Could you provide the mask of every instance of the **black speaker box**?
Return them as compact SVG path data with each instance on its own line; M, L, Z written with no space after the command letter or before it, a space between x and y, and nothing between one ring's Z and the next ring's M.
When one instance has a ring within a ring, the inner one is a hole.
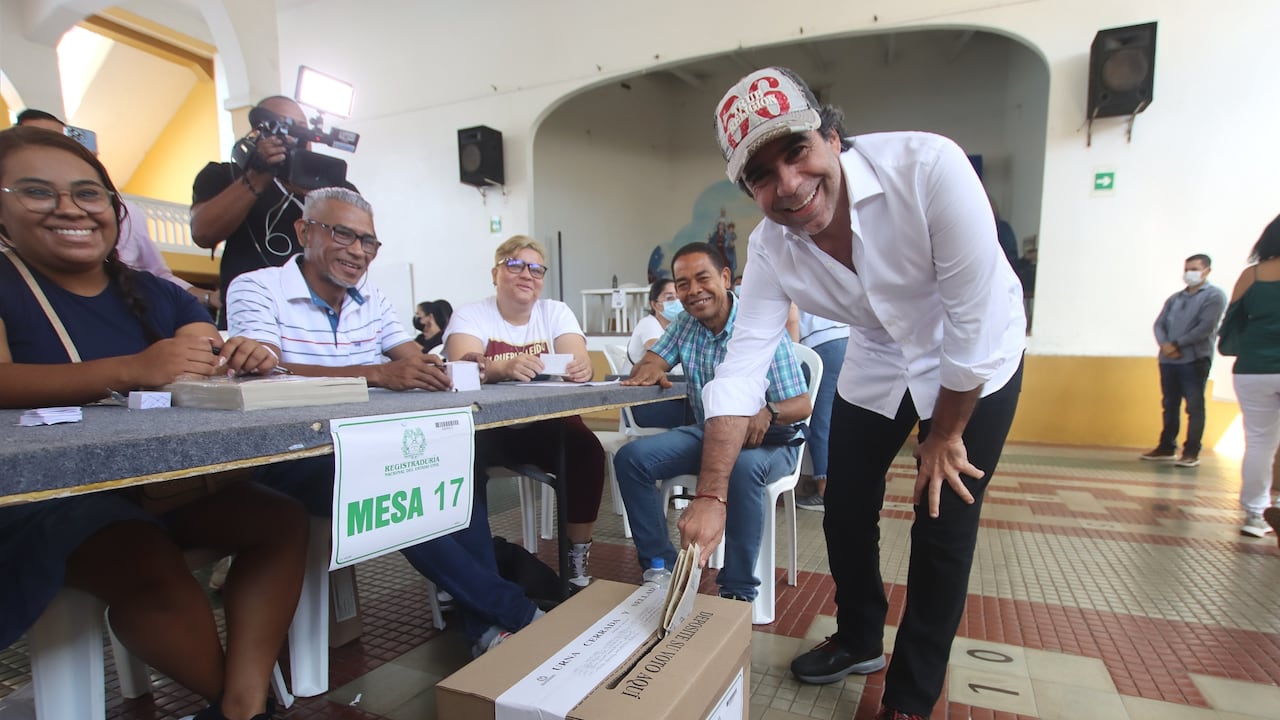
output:
M1151 104L1153 93L1157 22L1100 30L1091 44L1088 95L1088 118L1130 115L1144 110Z
M484 187L492 184L503 185L505 180L503 158L502 133L486 126L477 126L458 130L459 165L461 182L479 187Z

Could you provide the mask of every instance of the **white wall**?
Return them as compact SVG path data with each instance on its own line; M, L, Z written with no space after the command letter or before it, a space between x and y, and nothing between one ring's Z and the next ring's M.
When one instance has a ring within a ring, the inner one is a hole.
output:
M534 149L535 182L540 190L534 208L538 226L566 231L566 293L572 298L584 287L606 287L611 275L644 284L647 259L654 245L667 245L680 228L691 221L694 203L710 184L724 181L724 164L712 138L711 111L723 91L743 73L738 62L724 56L682 66L680 72L699 81L696 87L668 72L654 72L594 88L558 105L538 127ZM864 36L751 52L752 63L790 66L822 92L824 100L846 108L846 131L852 134L897 129L927 130L955 138L969 153L983 155L986 184L1005 216L1022 236L1037 234L1049 78L1044 61L1020 44L1004 36L951 30L896 33L888 57L889 35ZM738 258L746 258L746 235L762 215L748 202L751 212L728 217L739 222ZM705 239L715 216L702 219L695 239ZM667 268L674 247L667 246Z
M1252 242L1277 210L1271 176L1280 139L1273 129L1280 98L1268 91L1280 52L1271 36L1280 19L1280 5L1269 0L1054 0L995 2L991 0L819 0L801 14L764 2L711 0L696 4L659 0L641 6L581 1L544 3L498 0L480 5L322 0L279 12L281 87L291 87L297 64L305 63L356 84L355 117L345 125L364 134L361 149L351 160L351 176L375 204L386 256L414 264L418 294L464 302L486 295L493 247L506 235L526 230L543 239L555 231L534 214L543 192L562 205L563 189L545 186L533 152L539 123L575 92L677 62L798 40L918 28L979 28L1010 35L1032 45L1048 64L1049 88L1039 232L1041 265L1032 352L1049 354L1150 355L1150 323L1164 297L1177 288L1183 257L1201 250L1215 256L1216 280L1230 286ZM1095 123L1093 148L1085 148L1083 128L1089 45L1097 29L1159 20L1155 102L1137 121L1133 142L1126 144L1120 119ZM456 129L487 124L504 132L509 196L483 203L477 192L457 181ZM1109 198L1091 197L1093 171L1100 166L1117 170L1117 191ZM1015 206L1034 207L1017 195L1037 163L1018 159L1008 170ZM645 158L652 185L683 183L654 158ZM854 118L883 98L836 98ZM502 237L490 237L487 218L499 212L505 221ZM1013 123L1015 107L998 107L991 114L995 123ZM1017 72L1004 82L1011 91L1036 81ZM572 140L566 129L547 136L552 149ZM599 173L600 184L629 170L615 167ZM341 19L341 42L322 42L335 33L335 19ZM699 188L714 179L710 175L688 182Z

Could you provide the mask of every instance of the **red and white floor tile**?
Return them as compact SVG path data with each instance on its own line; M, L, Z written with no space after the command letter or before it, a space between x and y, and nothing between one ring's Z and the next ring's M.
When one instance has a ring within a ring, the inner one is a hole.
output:
M1280 717L1280 555L1275 540L1239 536L1239 462L1206 454L1198 469L1137 462L1138 450L1014 444L1008 447L987 497L966 612L952 653L946 688L932 718L1070 718L1149 720L1238 720ZM301 699L283 718L435 718L433 684L469 659L466 643L453 627L440 632L432 627L422 579L394 553L357 568L365 629L361 639L331 653L331 691L323 697ZM800 571L796 587L779 584L777 622L755 628L752 650L751 711L752 719L827 718L867 720L873 716L883 690L883 672L822 687L798 684L787 671L790 659L834 631L834 606L819 513L801 512L798 527ZM904 599L913 463L905 453L894 466L882 521L882 565L890 599L890 622L899 617ZM638 583L641 572L608 497L604 498L590 565L596 577ZM126 720L178 717L198 708L197 698L161 676L151 697L124 701L108 667L108 717ZM490 488L494 532L513 539L521 534L515 492L509 483ZM30 683L24 643L0 652L0 699ZM544 539L539 555L552 562L554 545ZM892 652L894 626L886 629L886 650ZM710 572L703 589L714 591Z

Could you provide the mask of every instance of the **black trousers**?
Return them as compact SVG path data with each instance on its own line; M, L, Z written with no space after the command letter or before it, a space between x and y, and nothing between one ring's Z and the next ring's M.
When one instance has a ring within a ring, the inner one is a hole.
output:
M984 490L994 473L1016 410L1022 379L1022 366L1003 388L979 401L962 436L971 463L986 473L982 480L961 476L976 502L968 506L944 482L938 518L929 518L927 501L917 505L913 526L905 608L886 679L883 704L903 712L929 716L941 692L952 643L964 609ZM879 518L884 499L886 473L919 418L908 392L893 419L852 405L838 396L833 406L824 528L831 572L836 588L837 632L833 639L861 659L880 654L888 605L879 565ZM931 420L920 422L920 441L929 435Z

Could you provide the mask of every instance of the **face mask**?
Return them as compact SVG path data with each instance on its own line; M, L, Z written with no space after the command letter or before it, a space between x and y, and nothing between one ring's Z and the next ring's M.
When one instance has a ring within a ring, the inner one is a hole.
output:
M421 319L415 316L412 322L414 328L420 332L423 331L424 327Z
M1203 273L1200 271L1185 271L1183 278L1185 284L1189 286L1195 286L1203 282Z
M669 321L674 321L683 310L683 304L678 300L670 300L663 303L662 316Z
M735 295L741 295L741 290L742 286L740 284L733 287L733 291Z

